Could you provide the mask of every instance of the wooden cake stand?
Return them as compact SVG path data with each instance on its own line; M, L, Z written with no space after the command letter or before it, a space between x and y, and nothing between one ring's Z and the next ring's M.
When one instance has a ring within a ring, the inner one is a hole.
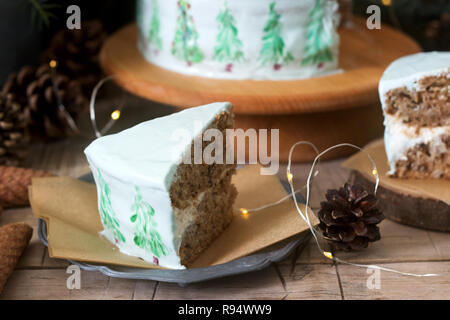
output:
M403 34L385 25L379 30L367 30L364 19L354 18L355 28L340 30L340 55L339 65L343 72L332 75L302 80L268 81L238 80L221 80L183 75L156 66L146 61L137 48L137 30L135 25L129 25L116 32L105 42L100 55L100 62L106 73L115 76L115 81L121 86L133 93L148 99L182 108L191 107L218 101L229 101L233 104L236 115L236 127L245 129L249 128L280 129L280 161L287 161L290 146L298 140L307 140L313 142L320 150L338 143L346 142L363 145L382 134L382 117L377 88L380 77L389 63L402 56L418 52L420 48L415 42ZM294 154L294 161L309 161L315 156L312 150L303 149ZM350 149L342 149L331 156L344 156L354 151Z

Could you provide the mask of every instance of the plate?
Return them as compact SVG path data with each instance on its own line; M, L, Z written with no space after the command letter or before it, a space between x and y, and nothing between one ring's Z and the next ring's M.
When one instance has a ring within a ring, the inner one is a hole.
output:
M261 270L269 266L273 263L284 259L298 246L308 240L310 236L310 232L305 232L275 244L253 254L223 264L202 268L197 268L181 270L153 269L148 269L111 265L94 264L69 260L68 261L86 271L98 271L110 277L159 281L164 282L177 283L182 286L203 281L255 271ZM44 245L48 248L47 229L45 221L39 218L38 225L38 234L39 238ZM88 174L79 178L79 179L93 184L93 178L92 174ZM297 193L297 200L302 203L305 202L303 196ZM283 186L287 191L289 187L287 183L282 181Z

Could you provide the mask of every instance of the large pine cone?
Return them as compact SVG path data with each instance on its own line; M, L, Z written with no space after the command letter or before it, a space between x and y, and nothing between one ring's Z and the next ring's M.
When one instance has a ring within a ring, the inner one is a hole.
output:
M59 106L59 102L53 84L54 81L59 99L72 119L76 119L79 113L83 111L87 105L86 100L83 95L80 83L75 80L70 80L68 76L55 71L54 75L47 63L37 68L29 66L25 66L16 74L12 74L8 79L3 88L2 93L9 95L19 104L29 110L30 116L30 124L33 133L42 137L59 138L77 133L69 124L70 120L67 115Z
M102 76L102 72L99 63L99 54L104 41L107 35L100 21L96 20L84 21L81 24L81 29L76 29L72 30L66 29L62 29L53 36L49 47L42 56L43 63L47 63L51 60L56 60L58 63L58 67L62 72L70 77L79 81L86 97L90 96L91 91Z
M342 189L336 190L332 189L327 191L326 196L327 201L321 203L321 209L318 214L320 222L319 228L322 232L324 237L334 249L347 251L354 250L358 250L367 247L369 242L373 242L379 240L381 236L377 224L381 222L384 218L382 212L377 209L377 199L373 194L369 194L361 185L350 186L347 182Z
M24 109L18 102L15 102L12 95L0 95L0 165L18 165L20 160L25 156L26 148L28 144L29 138L28 132L29 114L28 110Z

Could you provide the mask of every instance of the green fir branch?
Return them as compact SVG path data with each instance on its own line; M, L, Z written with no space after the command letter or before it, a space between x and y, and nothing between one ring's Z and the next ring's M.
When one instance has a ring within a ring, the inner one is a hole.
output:
M31 15L31 25L35 25L37 19L39 16L38 25L39 29L42 29L42 25L49 29L52 20L56 20L59 18L51 11L61 7L61 4L51 3L44 3L38 0L28 0L32 8Z

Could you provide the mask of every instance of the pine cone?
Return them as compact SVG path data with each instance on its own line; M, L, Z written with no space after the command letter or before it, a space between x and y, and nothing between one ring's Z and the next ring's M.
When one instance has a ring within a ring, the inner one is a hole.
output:
M16 223L14 224L10 224L0 227L0 295L6 282L14 270L22 254L30 241L32 234L32 228L26 224L22 223Z
M320 221L319 228L322 232L324 237L334 249L347 251L354 250L358 250L367 247L369 242L373 242L379 240L381 236L377 224L381 222L384 218L383 214L377 208L377 199L373 194L369 194L361 185L350 186L347 182L342 189L336 190L328 190L326 194L327 201L321 203L321 209L318 215Z
M91 91L102 76L102 72L99 63L99 54L104 41L106 38L106 33L101 22L97 20L85 21L81 23L81 29L70 30L65 28L56 33L51 40L50 46L43 55L42 59L46 64L51 60L58 60L59 67L63 73L67 74L70 78L79 80L86 97L90 96Z
M0 166L0 207L6 208L17 207L29 205L28 188L31 184L33 178L54 176L46 171L25 168L21 168L6 166Z
M0 94L0 165L18 165L20 160L25 156L27 146L29 139L28 130L29 118L29 114L28 110L23 108L19 103L15 102L12 95L4 96Z
M37 68L26 66L21 69L18 73L10 75L1 92L11 96L14 101L29 110L32 133L45 137L56 138L71 135L77 132L71 128L67 115L59 107L58 101L53 84L52 77L56 85L59 98L70 116L75 119L80 112L84 110L87 105L82 93L80 83L57 71L53 75L51 69L46 63Z

